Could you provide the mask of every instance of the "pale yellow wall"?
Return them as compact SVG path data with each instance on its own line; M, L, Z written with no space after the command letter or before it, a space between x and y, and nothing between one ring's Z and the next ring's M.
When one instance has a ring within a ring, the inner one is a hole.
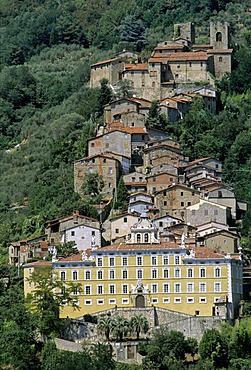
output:
M137 276L137 269L143 269L143 276L141 280L144 287L148 286L150 290L150 294L146 294L147 298L146 306L150 307L152 304L158 307L172 310L193 315L212 316L212 311L215 306L215 300L223 296L229 296L231 302L232 298L230 292L231 288L233 292L233 299L236 305L240 297L240 288L242 280L240 266L237 274L236 267L232 269L232 284L229 285L229 272L231 268L229 263L224 261L220 261L216 264L212 262L192 264L184 263L183 259L185 252L183 250L183 258L180 253L180 264L175 264L175 253L167 254L169 257L168 265L163 265L163 254L153 254L149 251L144 254L136 254L136 252L128 251L127 254L117 254L103 256L103 261L102 266L87 266L85 262L80 261L77 266L65 267L57 267L55 270L56 276L60 277L61 271L65 271L66 277L65 283L72 282L73 271L77 271L78 279L74 281L81 284L84 290L81 294L73 296L78 302L79 310L74 310L70 305L62 306L61 317L79 317L88 313L95 313L116 307L133 307L133 303L132 286L136 286L138 281ZM28 267L24 268L25 294L31 290L26 279L30 271ZM163 284L169 283L170 293L163 293ZM187 290L187 283L194 283L194 291L190 293ZM143 266L137 266L137 256L143 256ZM122 257L128 257L128 266L122 266ZM163 269L169 269L169 278L163 278ZM200 292L200 283L206 283L206 292ZM200 277L200 269L205 267L206 271L205 277ZM221 287L220 291L216 293L214 283L220 283ZM91 294L83 294L87 285L91 287ZM115 267L109 266L109 258L114 257ZM88 270L91 274L91 280L85 279L85 272ZM115 285L115 293L111 294L109 290L109 285ZM109 279L110 270L114 270L115 275L115 279ZM175 284L180 284L181 289L180 293L175 292ZM122 294L122 285L127 285L128 293ZM104 287L101 294L98 294L97 289L98 284ZM220 268L220 276L215 278L215 268ZM152 269L157 269L157 278L152 278ZM175 277L175 269L180 268L180 277ZM152 284L157 284L158 288L157 293L153 293L153 288ZM190 267L193 271L193 277L188 277L188 270ZM102 279L98 280L98 270L103 272ZM128 274L127 278L123 279L123 270L127 270ZM156 265L152 265L152 257L156 257ZM96 265L98 264L97 258L102 256L97 256L95 260ZM179 299L179 303L174 302ZM193 300L189 304L189 299ZM67 266L67 262L63 264Z

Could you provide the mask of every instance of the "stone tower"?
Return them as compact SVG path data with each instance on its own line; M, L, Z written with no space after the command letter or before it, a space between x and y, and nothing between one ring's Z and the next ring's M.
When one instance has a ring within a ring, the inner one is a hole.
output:
M223 24L219 22L218 21L215 25L213 22L210 22L210 43L213 47L213 49L221 49L221 50L230 48L229 47L229 27L227 21Z
M175 24L174 27L174 39L181 38L189 40L193 45L195 42L195 28L193 23L189 22L187 23Z

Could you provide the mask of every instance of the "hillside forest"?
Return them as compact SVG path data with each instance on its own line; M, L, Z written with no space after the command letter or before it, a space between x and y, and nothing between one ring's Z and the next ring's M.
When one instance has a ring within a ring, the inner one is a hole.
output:
M185 154L192 159L210 156L223 161L224 181L236 194L237 198L251 203L251 0L129 0L125 1L117 0L1 0L0 5L0 236L0 265L1 277L10 276L10 285L0 287L0 367L7 369L26 369L41 368L39 360L44 355L44 369L56 369L55 363L66 361L52 349L42 351L35 341L36 317L27 312L22 297L22 283L15 268L8 267L8 243L41 234L46 220L66 215L77 209L89 216L97 216L95 209L73 191L73 161L87 155L87 140L93 136L96 127L102 120L102 108L112 97L104 87L93 89L89 88L90 68L91 64L114 57L119 51L126 49L138 51L142 62L147 60L158 42L172 39L174 23L194 22L196 30L196 44L209 44L209 21L227 21L230 27L231 45L234 51L233 71L217 84L221 98L221 106L218 115L211 115L197 100L184 119L177 124L166 123L165 131L180 142ZM245 253L251 254L251 207L239 227ZM151 347L147 355L158 356L158 369L181 369L180 362L175 365L161 363L161 351L154 352ZM105 361L101 358L108 352L104 349L100 353L101 361L97 364L92 357L93 369L111 369L114 367L100 367ZM235 342L235 359L241 342ZM225 350L230 334L225 332ZM238 360L231 368L240 369ZM223 353L217 343L215 351ZM73 356L71 366L79 360ZM250 334L245 332L243 338L251 338ZM226 363L219 363L222 369Z

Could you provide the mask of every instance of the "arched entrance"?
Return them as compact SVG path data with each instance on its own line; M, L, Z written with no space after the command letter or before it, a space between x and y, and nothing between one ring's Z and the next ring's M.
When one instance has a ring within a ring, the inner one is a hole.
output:
M138 308L145 308L145 299L143 295L137 295L135 301L135 306Z

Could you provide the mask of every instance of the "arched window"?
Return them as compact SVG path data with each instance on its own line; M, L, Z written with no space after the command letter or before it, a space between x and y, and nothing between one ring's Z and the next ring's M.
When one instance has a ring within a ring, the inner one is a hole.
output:
M219 57L219 62L222 63L223 59L222 57Z
M146 233L144 235L144 242L147 243L149 242L149 235L150 234Z
M137 243L140 243L141 241L141 234L137 234Z
M152 82L152 87L155 87L155 81Z
M216 40L217 42L221 42L222 40L222 33L221 32L217 32L216 35Z

